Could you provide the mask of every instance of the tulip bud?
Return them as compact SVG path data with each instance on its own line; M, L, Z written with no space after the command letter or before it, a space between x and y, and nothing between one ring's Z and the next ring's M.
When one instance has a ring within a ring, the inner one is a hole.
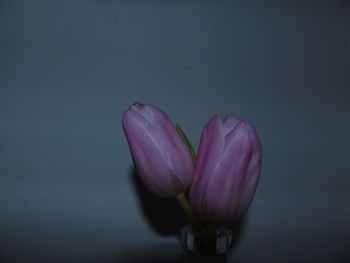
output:
M123 129L127 139L134 164L142 181L149 190L162 197L175 197L184 192L192 182L193 176L193 164L191 154L189 150L178 133L175 126L171 120L162 110L155 106L147 104L136 103L129 107L128 111L124 112L122 118Z
M214 116L207 124L202 133L195 168L195 174L190 192L190 202L197 215L204 221L210 224L229 224L234 220L240 218L248 208L256 190L259 179L261 168L261 145L258 137L253 127L248 123L233 116L226 117L223 121L218 116Z

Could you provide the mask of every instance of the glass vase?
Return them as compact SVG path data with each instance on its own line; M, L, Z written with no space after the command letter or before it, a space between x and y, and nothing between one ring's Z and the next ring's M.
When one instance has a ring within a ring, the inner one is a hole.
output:
M198 232L193 229L192 225L185 225L181 230L181 240L186 251L187 262L192 262L191 260L195 259L199 262L205 262L207 258L209 261L215 258L215 262L225 262L227 254L230 250L232 246L232 232L230 229L223 227L219 227L217 228L209 234L203 234Z

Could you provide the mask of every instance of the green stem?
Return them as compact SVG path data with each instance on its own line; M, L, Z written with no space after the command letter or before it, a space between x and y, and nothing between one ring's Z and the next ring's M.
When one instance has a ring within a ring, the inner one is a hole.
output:
M177 196L177 199L191 223L194 230L198 235L193 242L196 250L198 250L201 254L206 255L216 254L216 241L215 236L216 230L214 227L213 229L203 223L194 213L188 202L184 193L182 193Z
M177 196L177 199L191 223L194 228L200 231L201 229L201 225L199 221L195 215L193 211L188 202L184 193L182 193Z

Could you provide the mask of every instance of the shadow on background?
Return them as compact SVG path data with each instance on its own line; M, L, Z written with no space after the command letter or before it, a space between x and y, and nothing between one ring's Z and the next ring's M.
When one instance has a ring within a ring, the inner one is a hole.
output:
M142 181L138 177L136 169L132 168L130 172L130 176L133 187L138 200L139 206L146 221L151 227L153 231L159 235L164 236L174 236L178 235L180 230L183 225L189 224L181 208L178 203L176 199L169 199L161 198L157 196L152 193L143 185Z
M138 200L140 208L145 219L148 224L155 233L162 236L175 236L180 239L179 235L181 227L189 223L176 199L166 199L156 196L147 189L139 178L136 169L132 168L130 171L130 178ZM242 218L243 219L238 220L227 226L231 229L233 233L232 247L231 254L238 245L244 231L247 215ZM192 259L191 262L195 262Z
M111 261L111 263L123 262L128 263L186 263L226 263L231 262L230 258L230 254L225 256L205 257L196 257L184 251L179 250L178 246L174 244L144 244L144 246L139 246L126 250L122 256L118 256L118 260L114 261ZM238 263L236 260L233 262Z
M128 263L162 263L166 262L173 263L177 263L184 262L180 252L179 254L179 247L175 244L161 244L155 243L157 244L149 244L139 245L135 247L130 248L125 251L123 255L118 255L117 259L110 263L117 263L121 262Z

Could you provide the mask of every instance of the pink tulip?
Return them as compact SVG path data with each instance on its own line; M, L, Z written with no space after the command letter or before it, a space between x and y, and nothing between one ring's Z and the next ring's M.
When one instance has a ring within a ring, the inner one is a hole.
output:
M147 104L135 103L128 110L123 113L122 122L124 131L127 139L134 164L142 181L149 190L158 195L164 197L175 197L182 193L188 188L192 181L193 177L193 161L189 150L176 129L174 124L171 120L162 110L155 106Z
M222 121L220 117L216 116L207 123L202 133L195 168L195 174L192 186L190 192L190 202L197 215L204 221L210 224L228 224L242 216L248 208L256 190L259 179L261 168L261 146L260 141L253 127L248 123L234 116L228 116Z

